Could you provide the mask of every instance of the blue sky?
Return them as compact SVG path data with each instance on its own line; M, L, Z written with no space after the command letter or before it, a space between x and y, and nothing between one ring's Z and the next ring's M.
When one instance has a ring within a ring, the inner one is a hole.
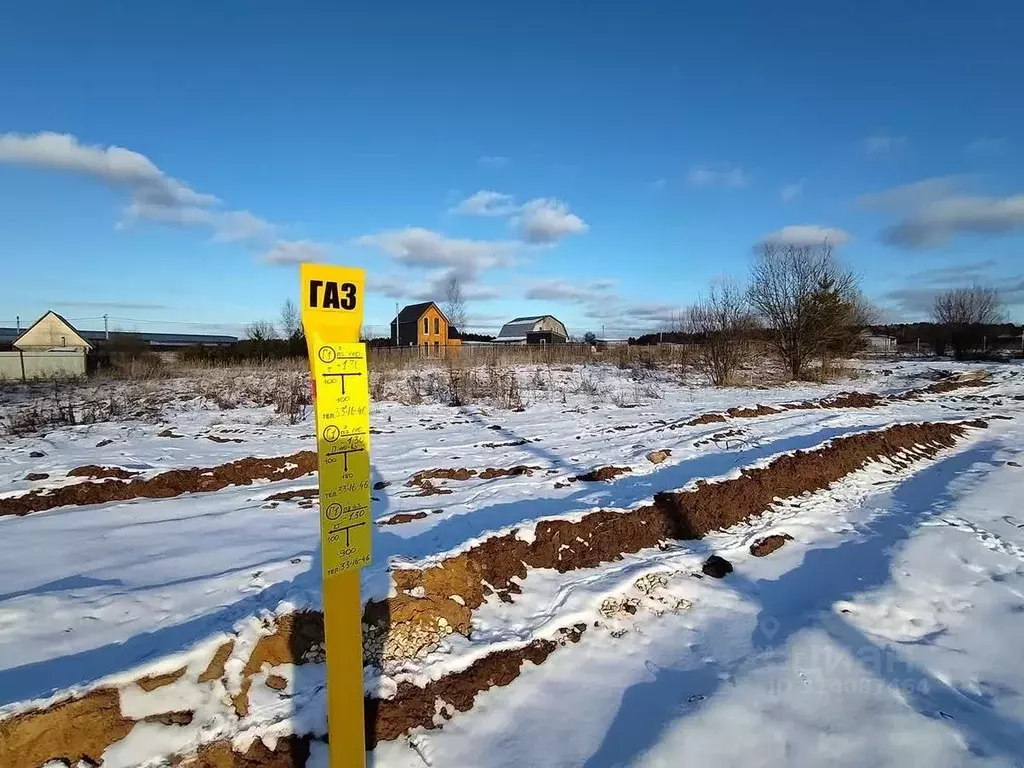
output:
M312 259L367 267L371 278L366 323L384 326L399 304L435 295L446 274L457 272L469 297L470 325L485 331L516 315L551 311L577 333L591 329L618 336L654 329L720 275L745 276L757 242L810 242L827 236L863 280L865 292L893 318L919 319L935 290L976 280L1000 286L1017 321L1024 319L1024 107L1020 95L1024 7L1015 2L731 2L712 4L482 3L289 4L227 0L206 4L33 2L6 5L0 17L0 248L5 278L0 285L0 323L33 319L49 307L89 328L106 312L116 327L147 330L235 328L255 319L275 319L282 301L297 292L297 260Z

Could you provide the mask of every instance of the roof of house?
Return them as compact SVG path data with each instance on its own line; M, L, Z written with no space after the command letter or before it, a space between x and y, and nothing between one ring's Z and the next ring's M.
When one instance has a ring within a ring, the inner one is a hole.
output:
M118 331L110 331L108 340L113 341L124 339L136 339L153 345L174 346L185 346L197 344L232 344L238 342L238 337L227 335L195 334L151 333L137 333ZM0 343L12 343L26 331L15 328L7 327L0 327ZM76 330L81 337L90 342L103 342L107 340L107 333L103 331Z
M81 337L91 349L92 346L82 332L75 328L68 320L58 313L52 310L48 310L42 315L15 339L13 343L17 344L17 340L23 337L27 334L46 318L51 315L55 317L69 329L74 333Z
M525 333L532 332L537 323L546 318L551 318L561 325L561 322L551 315L538 315L536 316L527 316L515 318L503 325L498 336L499 339L509 339L515 337L525 337Z
M433 305L447 322L447 318L434 301L428 301L419 303L407 305L401 309L398 315L398 323L417 322L427 310Z

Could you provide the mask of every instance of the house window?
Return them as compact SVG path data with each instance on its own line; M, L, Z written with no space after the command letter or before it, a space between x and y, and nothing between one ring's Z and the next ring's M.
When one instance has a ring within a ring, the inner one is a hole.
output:
M436 335L440 335L440 325L439 318L434 317L434 334Z
M423 321L423 331L425 335L430 333L429 332L429 318L425 317Z
M439 346L439 342L435 340L434 342L434 346L436 350Z

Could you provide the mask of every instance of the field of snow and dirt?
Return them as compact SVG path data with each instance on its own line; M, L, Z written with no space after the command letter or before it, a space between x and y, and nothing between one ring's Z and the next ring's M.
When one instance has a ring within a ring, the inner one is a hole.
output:
M362 572L368 763L383 768L432 766L805 765L1024 765L1024 508L1024 372L1019 366L875 361L850 382L716 390L681 382L678 374L603 366L518 369L523 405L376 402L372 412L374 563ZM104 408L115 420L37 429L39 389L10 389L0 402L0 417L17 428L0 446L0 766L327 766L315 444L311 412L237 394L258 390L260 375L231 375L215 386L185 378L150 384L116 382L63 394L67 408Z

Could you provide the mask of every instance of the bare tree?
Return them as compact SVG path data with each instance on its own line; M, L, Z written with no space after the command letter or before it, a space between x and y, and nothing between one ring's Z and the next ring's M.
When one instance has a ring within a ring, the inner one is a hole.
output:
M282 337L286 339L292 339L298 336L301 331L301 327L298 310L294 302L290 298L285 300L280 311L280 315L279 324Z
M246 337L250 340L256 342L263 342L277 337L274 325L268 321L260 320L252 323L247 326L245 330Z
M463 294L460 281L457 275L453 274L446 279L443 287L444 293L444 311L451 325L455 326L460 331L465 330L467 314L466 304Z
M800 378L809 362L815 359L826 360L837 339L856 326L854 308L861 302L856 274L843 268L835 259L831 245L827 243L806 246L762 244L757 252L747 293L751 305L760 315L771 332L771 343L793 378Z
M985 333L984 326L1004 322L1006 316L998 290L992 287L984 287L976 284L968 288L951 289L940 293L935 297L932 313L935 322L944 327L945 339L941 340L943 347L948 340L952 342L955 356L959 358L964 356L970 348L976 349Z
M745 355L748 332L755 324L742 287L734 281L727 280L712 284L707 297L700 300L687 311L687 324L690 332L700 337L701 346L698 356L698 365L711 379L716 386L725 386Z
M947 326L960 326L996 324L1004 321L1005 315L998 289L990 287L984 287L976 284L968 288L951 289L938 294L935 298L932 313L935 322Z

